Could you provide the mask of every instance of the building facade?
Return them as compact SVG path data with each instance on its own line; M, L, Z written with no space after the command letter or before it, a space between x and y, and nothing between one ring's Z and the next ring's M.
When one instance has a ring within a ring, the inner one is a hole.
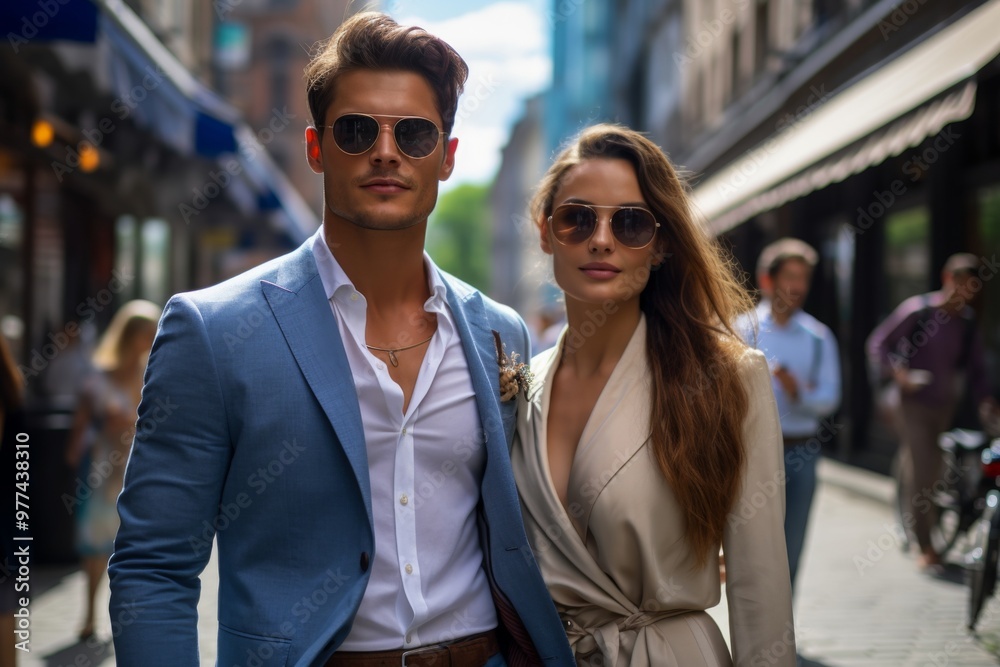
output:
M905 297L940 286L940 269L947 255L962 250L977 253L993 268L1000 243L1000 133L998 99L1000 84L1000 4L995 0L630 0L613 4L575 0L554 3L554 79L545 107L547 146L556 145L585 123L603 120L622 122L649 134L690 177L697 208L711 234L720 236L749 274L763 245L784 235L798 236L816 246L822 257L806 309L831 326L840 340L846 396L839 416L841 435L830 451L846 460L887 472L896 444L874 416L871 381L864 354L864 341L873 327ZM977 305L987 340L992 377L997 378L1000 336L1000 288L985 278ZM585 54L606 54L607 67L587 69ZM596 91L605 101L597 106L586 96ZM572 65L581 62L585 86Z

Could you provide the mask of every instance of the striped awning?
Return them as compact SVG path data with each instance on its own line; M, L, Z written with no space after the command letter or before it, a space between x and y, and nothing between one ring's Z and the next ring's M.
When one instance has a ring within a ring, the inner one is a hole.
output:
M969 118L975 106L976 74L1000 53L1000 0L990 1L818 106L733 162L708 176L694 190L695 204L714 234L722 233L753 216L847 178L919 144L942 130L948 124Z

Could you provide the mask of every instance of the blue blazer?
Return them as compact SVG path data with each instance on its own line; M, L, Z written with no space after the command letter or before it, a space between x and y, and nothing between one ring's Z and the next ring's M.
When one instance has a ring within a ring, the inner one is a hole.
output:
M122 666L198 666L197 609L202 573L216 537L220 575L218 665L322 666L347 636L368 582L375 546L365 436L353 380L338 328L308 242L295 251L217 286L173 297L166 306L149 360L135 437L118 506L122 522L109 568L117 661ZM500 333L508 351L530 354L526 328L514 312L445 274L450 306L465 350L484 433L487 460L481 487L480 526L489 579L519 613L545 665L575 665L563 630L526 539L508 453L516 416L516 401L499 403L499 372L492 329Z

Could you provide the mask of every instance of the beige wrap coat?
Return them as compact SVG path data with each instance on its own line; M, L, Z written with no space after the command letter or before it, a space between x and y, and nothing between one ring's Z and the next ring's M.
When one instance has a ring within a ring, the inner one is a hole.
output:
M683 667L714 666L794 666L795 652L790 585L783 529L784 479L782 439L767 364L761 352L749 350L740 363L750 402L744 429L748 458L741 494L730 514L724 537L732 658L717 624L703 611L718 604L721 597L719 562L715 555L700 567L683 536L685 522L676 500L662 476L648 446L650 375L645 354L646 326L643 317L599 397L581 437L570 475L565 508L558 498L550 479L545 435L550 383L567 336L565 330L556 347L535 357L530 365L536 377L527 397L519 397L518 425L511 454L529 540L580 665Z

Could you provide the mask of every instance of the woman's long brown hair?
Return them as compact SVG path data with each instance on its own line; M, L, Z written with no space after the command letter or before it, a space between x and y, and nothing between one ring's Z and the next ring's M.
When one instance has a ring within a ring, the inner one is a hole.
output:
M640 307L647 321L647 356L652 378L651 405L651 446L661 472L674 494L686 518L686 538L699 563L704 564L721 542L727 517L739 493L746 460L743 425L748 409L748 397L738 368L747 348L732 326L738 315L752 308L752 301L737 274L733 260L698 224L691 209L689 191L662 150L639 133L617 125L603 124L585 129L557 158L543 179L532 202L533 219L541 226L551 213L555 194L565 174L574 166L588 159L624 159L633 165L644 199L661 224L657 234L658 263L640 295Z

